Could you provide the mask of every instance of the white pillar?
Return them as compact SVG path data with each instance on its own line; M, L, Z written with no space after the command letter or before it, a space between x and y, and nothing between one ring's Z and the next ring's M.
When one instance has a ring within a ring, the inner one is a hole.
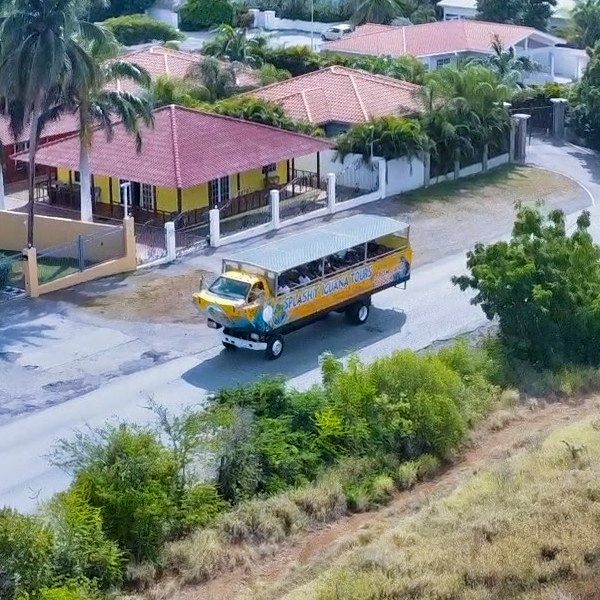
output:
M552 131L554 139L564 139L565 135L565 115L567 100L563 98L552 98L550 101L553 107L553 124Z
M280 225L280 194L279 190L275 189L270 191L271 218L271 226L273 230L279 229Z
M327 180L327 192L328 211L331 215L335 212L336 198L336 173L328 173Z
M220 212L218 208L214 208L209 211L209 225L210 247L218 247L220 244Z
M175 225L173 221L168 221L170 222L165 223L165 237L166 243L167 257L169 261L174 261L176 258L176 244L175 229Z
M385 159L381 158L378 165L379 173L379 198L382 199L387 197L387 163Z

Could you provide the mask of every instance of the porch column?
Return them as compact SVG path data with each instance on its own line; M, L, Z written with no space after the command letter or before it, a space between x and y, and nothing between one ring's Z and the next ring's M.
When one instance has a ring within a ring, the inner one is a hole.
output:
M177 209L178 213L181 213L182 211L182 190L181 188L177 188Z
M109 177L108 181L109 187L109 195L110 211L111 217L113 214L113 201L114 203L113 194L113 178Z
M287 182L290 182L291 180L291 169L290 162L289 158L286 162L287 174Z
M549 100L552 104L553 114L553 125L552 129L553 137L558 140L561 140L565 138L565 115L567 100L563 98L553 98Z
M321 156L320 152L317 152L317 162L316 166L317 176L317 184L318 186L321 180Z

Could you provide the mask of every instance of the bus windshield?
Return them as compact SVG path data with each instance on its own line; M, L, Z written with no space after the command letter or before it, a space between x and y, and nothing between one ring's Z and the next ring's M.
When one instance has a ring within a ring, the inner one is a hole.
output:
M213 283L208 290L217 295L236 300L245 300L250 289L250 284L245 282L239 281L225 277L218 277Z

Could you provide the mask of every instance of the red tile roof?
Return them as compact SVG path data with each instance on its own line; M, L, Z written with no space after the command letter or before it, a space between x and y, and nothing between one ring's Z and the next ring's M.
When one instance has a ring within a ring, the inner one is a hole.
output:
M92 172L117 178L172 188L186 189L214 179L258 168L273 163L330 149L334 146L329 141L241 120L171 105L154 110L155 127L142 130L142 151L136 152L134 140L119 123L114 127L114 139L108 143L103 132L96 130L93 137L91 155ZM74 135L67 138L41 146L37 155L37 164L76 170L79 164L79 137ZM26 155L22 154L18 157L24 159Z
M338 66L332 66L327 68L252 91L251 95L280 104L290 117L320 125L333 122L346 123L361 123L379 117L389 115L411 115L419 112L421 106L418 96L419 86L403 81L354 69Z
M321 50L371 55L385 55L398 56L406 54L417 56L425 56L467 51L491 53L491 43L495 34L499 37L505 47L509 47L534 34L546 37L551 40L559 41L559 39L529 27L472 20L449 20L438 22L405 26L391 26L368 24L357 28L355 32L339 40L324 44Z
M191 69L205 58L200 54L169 49L161 46L153 46L129 52L121 56L121 59L134 63L146 69L153 80L161 76L167 75L175 78L182 79L188 76ZM234 71L236 75L236 85L243 87L260 86L260 78L257 72L242 65L234 65ZM129 81L125 80L118 82L117 89L125 91L137 91L137 86ZM222 66L232 66L228 63L222 62Z

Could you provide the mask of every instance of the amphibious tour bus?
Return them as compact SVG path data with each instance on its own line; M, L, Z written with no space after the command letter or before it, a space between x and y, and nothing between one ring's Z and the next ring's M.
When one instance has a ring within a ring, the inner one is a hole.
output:
M212 284L194 295L194 302L207 316L208 326L221 331L222 341L226 348L241 348L265 351L268 359L280 358L284 348L283 335L304 326L331 311L345 312L348 322L358 325L367 322L373 293L409 281L412 259L408 224L389 218L372 215L355 215L241 252L223 260L222 273Z

